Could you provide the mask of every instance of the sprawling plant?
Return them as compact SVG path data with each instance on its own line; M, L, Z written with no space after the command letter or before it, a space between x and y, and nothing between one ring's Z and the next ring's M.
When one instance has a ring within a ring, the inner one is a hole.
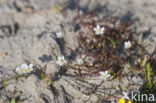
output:
M81 27L82 28L88 28L88 30L80 30L78 39L79 43L79 45L77 51L75 51L70 48L72 52L76 52L81 58L81 65L80 63L70 64L68 65L74 72L77 76L86 77L90 77L97 76L101 73L99 72L109 71L109 72L112 76L116 77L121 74L124 68L124 64L129 63L134 66L138 68L142 66L138 63L142 61L141 60L145 52L142 46L138 44L134 38L134 37L137 33L133 32L130 28L132 24L132 22L121 22L120 23L118 19L113 19L111 20L103 18L99 20L95 21L90 18L91 19L89 22L85 22L82 20L86 20L86 16L83 15L76 19L73 20L78 23Z

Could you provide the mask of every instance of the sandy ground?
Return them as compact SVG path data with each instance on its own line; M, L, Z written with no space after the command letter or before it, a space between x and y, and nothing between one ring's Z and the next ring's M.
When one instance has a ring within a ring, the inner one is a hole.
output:
M53 7L58 2L62 3L68 1L66 0L8 0L0 0L0 54L6 53L7 55L4 57L0 56L0 80L11 77L15 75L14 70L18 65L25 63L33 63L35 66L35 70L38 71L45 67L46 67L46 73L50 73L55 74L59 69L55 62L56 62L57 56L62 55L61 49L55 48L59 46L55 38L55 33L61 31L63 32L65 41L70 47L75 48L77 44L76 39L77 34L74 30L74 24L68 24L77 12L74 8L74 0L69 2L71 3L68 9L63 13L57 11L53 9L48 9ZM156 46L156 23L155 19L156 15L156 0L95 0L80 0L80 5L82 10L92 10L99 5L103 7L101 10L101 15L105 14L106 12L110 14L110 16L117 17L121 18L121 20L134 20L133 30L139 33L139 35L136 35L136 39L145 47L148 53L152 53ZM38 72L35 72L26 79L22 79L18 81L14 80L9 81L8 86L4 89L0 90L0 103L7 98L10 98L19 96L19 91L22 91L20 98L25 100L21 103L44 103L41 97L45 97L48 103L64 103L64 96L62 92L64 87L72 103L82 103L82 101L87 101L84 103L89 103L97 101L98 97L94 95L90 96L80 93L84 88L78 88L73 79L75 78L69 78L64 76L55 81L53 85L57 88L60 94L59 98L56 98L55 94L49 89L44 87L44 80L41 80L38 76ZM143 84L143 79L136 75L129 78L131 79L125 78L122 86L126 87L130 83L134 82L139 84L139 85ZM116 90L121 81L113 81L102 84L106 88L114 86ZM63 52L66 56L70 55L69 51L65 49ZM140 88L137 86L136 90ZM71 103L69 101L65 103ZM112 93L116 91L111 91Z

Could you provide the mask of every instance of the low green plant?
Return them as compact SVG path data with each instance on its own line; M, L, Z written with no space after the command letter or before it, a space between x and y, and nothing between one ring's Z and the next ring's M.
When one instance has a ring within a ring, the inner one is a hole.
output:
M11 103L16 103L16 99L14 98L12 98L11 101Z
M151 76L152 69L149 62L148 64L147 62L146 67L146 75L148 83L147 82L147 87L151 88L152 85Z

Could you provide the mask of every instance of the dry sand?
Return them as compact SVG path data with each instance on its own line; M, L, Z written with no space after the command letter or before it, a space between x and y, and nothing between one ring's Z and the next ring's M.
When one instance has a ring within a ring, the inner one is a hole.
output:
M33 63L35 66L35 70L38 71L43 67L46 66L46 73L50 73L55 74L59 69L55 62L56 62L57 56L62 55L61 51L58 47L58 45L54 35L57 31L62 31L66 44L73 48L75 48L77 44L77 32L74 32L74 24L68 24L76 14L76 11L72 5L74 5L74 1L70 0L71 4L69 8L63 14L55 10L48 10L52 7L59 1L55 0L0 0L0 54L7 53L7 56L4 57L0 56L0 79L7 78L11 77L15 75L14 70L18 65L25 63ZM121 20L129 20L131 19L135 21L135 23L132 28L135 31L139 33L136 37L140 43L144 46L149 53L152 53L156 45L156 1L154 0L80 0L81 9L87 9L91 11L100 4L104 7L101 10L101 15L105 14L105 12L109 12L110 16L123 18ZM94 103L99 98L94 95L88 96L80 92L85 88L78 88L74 81L74 78L70 78L63 76L56 81L53 84L60 94L58 98L53 94L49 88L45 88L44 81L37 76L39 72L35 72L26 79L14 80L9 81L5 89L0 90L0 103L1 103L7 98L15 97L19 96L19 92L15 93L17 91L22 91L22 95L21 93L20 98L25 100L21 103L42 103L42 99L39 97L44 97L50 103L64 103L64 94L62 86L63 86L68 95L72 103L83 103L82 101L86 101L85 103ZM124 78L123 87L127 87L131 83L138 83L140 86L138 87L131 87L134 89L138 90L139 88L143 83L143 79L137 75L133 74L135 75L128 78ZM109 88L113 86L117 90L106 90L107 93L119 92L118 89L120 82L115 80L110 82L105 82L102 87ZM66 56L70 55L69 51L65 49L63 52ZM62 3L68 0L58 0ZM96 81L89 81L94 83ZM103 94L105 98L106 94ZM65 103L71 103L69 101ZM30 8L34 8L33 10ZM145 32L144 34L141 32ZM52 55L52 51L54 52Z

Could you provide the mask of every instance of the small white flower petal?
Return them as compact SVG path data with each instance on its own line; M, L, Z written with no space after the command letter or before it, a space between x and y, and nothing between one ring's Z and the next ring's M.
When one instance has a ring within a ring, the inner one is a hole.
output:
M64 56L58 56L58 60L64 60Z
M112 75L108 74L107 77L110 77Z
M103 35L105 33L101 31L101 33L99 34Z
M100 79L103 79L103 76L99 76Z
M62 66L63 66L63 63L60 62L59 65Z
M65 59L63 64L66 64L67 62Z
M127 93L123 91L123 93L122 91L123 95L127 95Z
M15 70L16 73L19 73L20 71L20 67L17 67Z
M23 69L23 74L30 73L28 71L24 70Z
M101 32L104 32L105 28L103 26L101 29Z
M106 72L99 72L100 74L100 78L104 80L106 80L109 76L110 78L110 73L109 75L108 71L104 71Z
M106 76L108 73L108 71L107 71L104 72Z
M22 63L21 68L26 69L28 68L28 65L27 64L23 64Z
M61 60L61 56L58 56L58 60Z
M129 100L131 98L128 97L128 93L127 93L123 91L123 95L125 96L121 97Z
M33 66L33 64L29 64L29 68L32 68Z
M105 75L105 73L104 72L100 72L99 71L100 75Z
M64 56L62 56L61 57L64 61Z
M55 62L57 63L55 64L58 64L59 66L60 62L59 60Z
M81 59L77 59L76 62L76 64L81 65L85 62Z
M94 31L97 31L97 28L93 28Z
M96 25L98 26L95 28L100 29L100 25Z
M30 71L33 71L33 64L30 64L29 67Z
M105 76L100 76L99 78L103 80L105 80L107 79L103 77Z
M99 33L97 32L94 33L97 35L99 35Z
M63 36L61 32L57 32L59 33L56 33L57 38L62 38Z

